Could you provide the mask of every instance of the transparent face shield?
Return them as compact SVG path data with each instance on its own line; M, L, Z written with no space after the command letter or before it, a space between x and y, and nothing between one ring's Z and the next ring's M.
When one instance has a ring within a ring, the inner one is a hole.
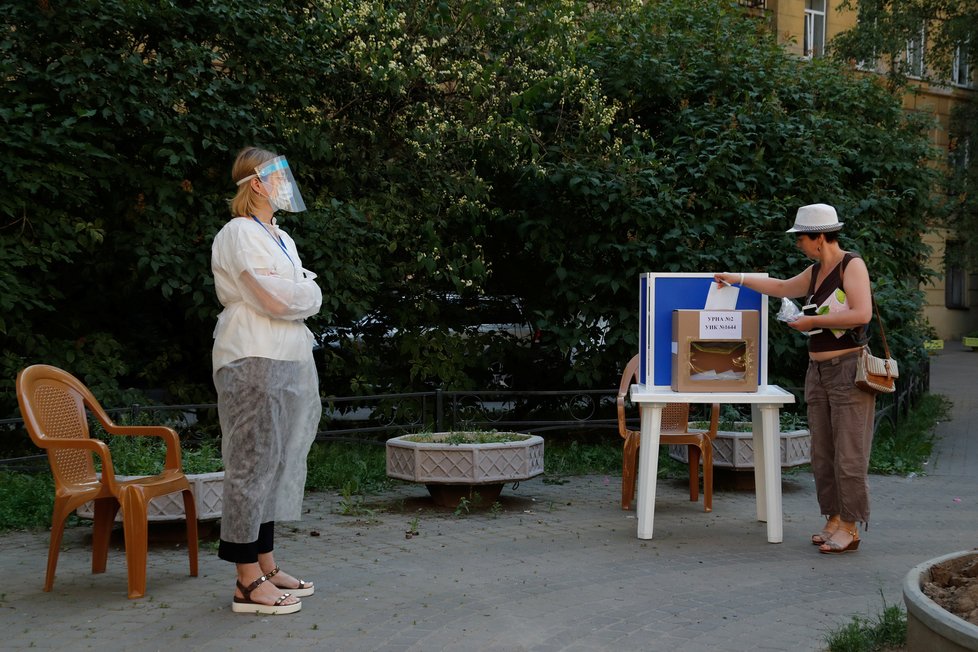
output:
M268 196L270 202L275 209L291 212L299 212L307 210L288 163L284 156L278 156L256 168L256 175Z

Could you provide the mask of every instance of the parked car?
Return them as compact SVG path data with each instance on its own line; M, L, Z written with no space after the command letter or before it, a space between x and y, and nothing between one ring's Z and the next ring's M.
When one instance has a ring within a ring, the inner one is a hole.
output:
M393 296L381 307L346 325L334 325L322 330L317 337L321 355L328 351L346 360L367 358L378 361L396 377L403 378L410 373L403 368L409 361L413 343L420 337L434 341L441 337L464 338L459 347L472 346L465 354L465 372L480 389L512 389L526 386L540 370L538 355L542 334L533 325L518 298L510 296L465 296L454 293L432 293L418 296Z

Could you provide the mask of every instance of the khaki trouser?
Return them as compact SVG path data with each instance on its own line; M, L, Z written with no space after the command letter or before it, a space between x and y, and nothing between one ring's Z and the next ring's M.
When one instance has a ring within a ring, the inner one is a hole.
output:
M868 523L870 513L867 475L871 450L875 412L875 396L858 389L854 382L859 351L822 362L811 361L806 374L805 389L809 425L812 441L811 459L820 511L825 516L840 514L843 521Z

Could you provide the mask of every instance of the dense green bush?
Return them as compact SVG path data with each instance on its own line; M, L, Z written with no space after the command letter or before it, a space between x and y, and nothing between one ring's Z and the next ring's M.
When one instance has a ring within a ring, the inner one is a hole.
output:
M921 119L905 114L896 100L872 79L854 77L847 69L822 60L800 61L786 55L759 23L706 3L651 3L624 21L609 16L597 31L604 39L594 39L592 63L613 99L622 105L619 122L634 121L643 130L644 183L621 213L632 218L612 245L626 252L620 258L630 263L612 276L630 279L641 266L667 271L735 270L766 271L778 277L794 276L808 264L785 231L799 205L820 201L836 205L845 224L842 246L862 253L868 262L893 347L907 360L920 349L918 318L926 252L919 236L931 207L930 188L934 177L920 166L931 155ZM771 373L785 385L800 385L805 360L803 339L795 332L772 325L770 347Z
M779 275L798 273L805 264L784 231L796 206L814 201L835 203L847 223L844 244L865 254L900 362L919 349L919 292L925 253L919 237L931 209L926 128L872 81L854 78L834 63L797 61L781 51L763 25L724 3L545 0L529 3L342 0L194 3L180 0L85 0L72 3L14 3L5 10L0 48L0 142L4 142L4 192L0 200L0 338L0 388L10 390L17 368L40 361L64 366L82 377L107 406L131 400L126 388L164 389L170 400L211 400L209 349L217 306L209 273L209 241L226 218L230 163L239 147L255 142L288 154L310 210L281 218L323 285L325 309L309 324L317 330L379 308L398 329L389 355L372 346L323 358L323 393L345 394L373 384L473 386L468 363L477 344L411 328L439 315L436 297L412 305L392 300L432 290L519 295L560 357L575 351L573 365L553 376L553 384L611 385L620 366L637 347L636 276L643 271L766 270ZM772 328L772 375L797 385L804 343L788 329ZM4 391L0 414L15 413L11 392ZM605 343L599 338L602 319L610 326Z
M27 529L50 526L52 516L54 499L54 482L50 473L25 474L3 470L0 473L0 532L15 529Z

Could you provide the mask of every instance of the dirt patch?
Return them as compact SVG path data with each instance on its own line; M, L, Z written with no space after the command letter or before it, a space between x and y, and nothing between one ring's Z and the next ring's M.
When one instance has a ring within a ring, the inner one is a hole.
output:
M940 563L930 568L930 579L924 582L921 589L924 594L945 610L960 618L978 626L978 553L972 556L959 558Z

